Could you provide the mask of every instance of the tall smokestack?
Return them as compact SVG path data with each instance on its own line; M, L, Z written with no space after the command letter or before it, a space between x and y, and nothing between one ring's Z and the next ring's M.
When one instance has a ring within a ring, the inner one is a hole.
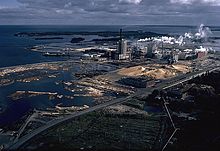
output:
M120 29L120 40L122 40L122 29Z

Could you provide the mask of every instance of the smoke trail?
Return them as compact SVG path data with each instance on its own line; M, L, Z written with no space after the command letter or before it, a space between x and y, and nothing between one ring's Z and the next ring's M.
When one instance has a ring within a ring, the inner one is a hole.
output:
M195 35L196 39L203 39L207 40L212 33L212 32L209 27L207 27L203 24L201 24L199 28L197 33Z

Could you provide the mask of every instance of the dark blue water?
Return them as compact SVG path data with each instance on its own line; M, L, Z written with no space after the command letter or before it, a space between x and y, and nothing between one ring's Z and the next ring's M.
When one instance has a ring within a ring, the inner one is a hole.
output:
M16 92L17 91L28 91L49 92L56 92L59 94L71 96L73 95L73 93L68 91L64 91L63 86L62 84L57 85L56 86L55 81L60 81L64 80L67 81L74 80L74 77L70 76L73 71L69 72L61 72L62 75L52 79L48 78L39 81L35 81L28 83L16 82L13 84L8 86L0 87L0 107L4 105L5 109L5 111L0 114L0 127L2 126L9 125L22 118L25 114L34 109L42 110L46 110L48 108L54 108L57 104L61 104L65 106L80 106L87 105L92 106L93 104L93 98L91 97L75 97L73 100L69 99L59 99L49 100L47 95L31 97L29 98L24 98L17 100L13 100L9 97L8 96Z
M57 40L48 40L38 41L28 37L17 37L13 35L19 32L63 32L96 31L117 31L121 28L128 31L133 30L140 30L153 32L160 33L171 34L175 34L179 35L188 32L195 32L198 27L188 26L0 26L0 67L4 67L27 64L43 62L50 61L65 60L67 58L51 57L43 57L40 53L31 51L27 48L40 44L47 44L61 41ZM86 104L91 105L93 99L88 97L78 97L73 100L58 100L48 101L48 98L44 96L23 99L18 101L13 101L7 96L19 90L46 91L55 92L59 92L63 94L68 92L63 92L63 88L59 85L55 85L55 80L64 80L62 79L56 79L50 80L46 79L40 81L28 83L16 83L12 85L5 87L0 87L0 108L7 108L4 112L0 114L0 125L10 124L19 119L23 116L30 110L34 108L41 109L45 109L49 107L55 107L53 106L59 103L62 103L66 105L82 105ZM211 27L217 35L220 36L220 27ZM72 80L70 75L65 75L65 81Z
M39 31L40 32L49 30L51 28L38 28L34 26L0 26L0 67L4 67L18 65L33 63L36 63L46 61L48 61L63 60L59 58L50 58L42 56L40 53L33 52L28 49L29 48L35 45L40 44L45 44L50 42L48 41L37 41L31 38L25 37L18 37L14 36L15 33L22 32L35 32ZM56 30L55 28L54 31Z
M51 61L62 60L59 58L51 58L45 57L39 54L40 53L33 52L27 49L28 48L38 44L42 44L54 42L59 42L55 40L51 41L38 41L31 38L25 37L18 37L14 36L15 33L22 32L67 32L94 31L117 31L121 28L124 30L138 30L149 31L158 33L173 34L182 34L186 32L195 32L197 28L198 27L192 26L146 26L143 25L139 26L0 26L0 67L2 67L18 65L30 63L36 63L46 61ZM211 27L215 33L219 36L220 36L220 28L218 27Z

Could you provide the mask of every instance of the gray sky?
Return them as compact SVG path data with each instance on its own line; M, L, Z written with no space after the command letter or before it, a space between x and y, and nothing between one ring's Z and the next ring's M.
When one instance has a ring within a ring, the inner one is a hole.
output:
M96 25L122 25L133 24L138 25L145 24L143 25L157 24L180 25L198 25L202 23L209 25L220 25L220 0L0 0L0 24L33 24L37 25L42 24L54 24L79 25L83 24Z

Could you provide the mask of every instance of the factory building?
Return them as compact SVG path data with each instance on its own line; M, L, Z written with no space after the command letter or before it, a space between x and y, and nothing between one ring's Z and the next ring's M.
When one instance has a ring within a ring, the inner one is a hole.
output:
M197 54L197 58L201 58L205 57L208 53L208 49L201 46L200 47L200 48L195 49L195 51Z
M122 38L122 29L120 29L120 38L118 42L118 46L117 50L115 54L115 59L118 60L123 60L130 59L130 55L131 56L129 52L128 51L128 44L127 40L123 39Z
M118 58L119 60L128 59L129 57L127 55L128 46L127 45L127 41L123 39L120 39L118 43L118 50L117 48L118 54Z
M153 56L153 52L155 48L154 47L154 43L152 42L150 42L147 47L147 52L146 56L149 58L152 58Z
M202 58L206 56L207 54L208 53L204 51L201 51L197 52L197 58Z

